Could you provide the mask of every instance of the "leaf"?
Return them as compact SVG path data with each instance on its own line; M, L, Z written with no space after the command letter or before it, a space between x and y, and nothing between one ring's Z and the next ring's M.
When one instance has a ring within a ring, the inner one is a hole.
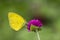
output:
M30 30L32 31L36 31L36 30L40 31L42 29L34 25L31 25Z

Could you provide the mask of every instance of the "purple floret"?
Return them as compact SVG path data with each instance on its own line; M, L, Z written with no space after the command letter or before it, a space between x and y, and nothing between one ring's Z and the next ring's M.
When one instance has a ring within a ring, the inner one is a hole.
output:
M42 27L42 22L40 20L32 19L34 20L30 20L27 25L27 29L30 31L31 24L32 25L39 27L39 28Z

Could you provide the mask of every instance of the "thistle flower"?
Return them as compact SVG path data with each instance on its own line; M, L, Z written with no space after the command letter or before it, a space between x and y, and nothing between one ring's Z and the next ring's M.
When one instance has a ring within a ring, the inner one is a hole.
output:
M37 29L41 28L43 24L42 23L41 21L37 19L32 19L34 20L30 20L27 25L28 32L29 31L35 31Z

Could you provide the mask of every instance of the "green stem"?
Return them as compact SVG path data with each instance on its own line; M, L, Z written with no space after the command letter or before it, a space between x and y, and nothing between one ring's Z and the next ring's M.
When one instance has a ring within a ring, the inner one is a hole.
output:
M37 40L40 40L40 38L38 30L36 30L37 38Z

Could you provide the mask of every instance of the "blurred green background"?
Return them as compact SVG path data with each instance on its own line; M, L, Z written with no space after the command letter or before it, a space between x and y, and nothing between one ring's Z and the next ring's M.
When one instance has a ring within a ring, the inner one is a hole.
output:
M51 20L52 20L51 23L50 22L48 22L48 25L46 24L46 25L43 25L42 30L39 32L40 33L41 40L60 40L60 0L0 0L0 40L36 40L36 33L33 32L28 32L27 28L25 28L25 26L22 29L17 32L11 29L9 25L9 21L8 21L8 18L7 15L8 15L8 12L12 11L11 12L15 12L21 15L26 19L26 21L29 21L30 19L32 19L33 15L36 15L34 13L36 13L36 10L37 12L42 12L38 14L41 14L41 16L45 16ZM35 5L36 3L37 5ZM35 8L37 8L37 10ZM36 7L36 6L38 6ZM33 7L32 6L33 6ZM35 8L34 7L35 7ZM38 10L38 11L37 10ZM33 14L33 15L32 14Z

